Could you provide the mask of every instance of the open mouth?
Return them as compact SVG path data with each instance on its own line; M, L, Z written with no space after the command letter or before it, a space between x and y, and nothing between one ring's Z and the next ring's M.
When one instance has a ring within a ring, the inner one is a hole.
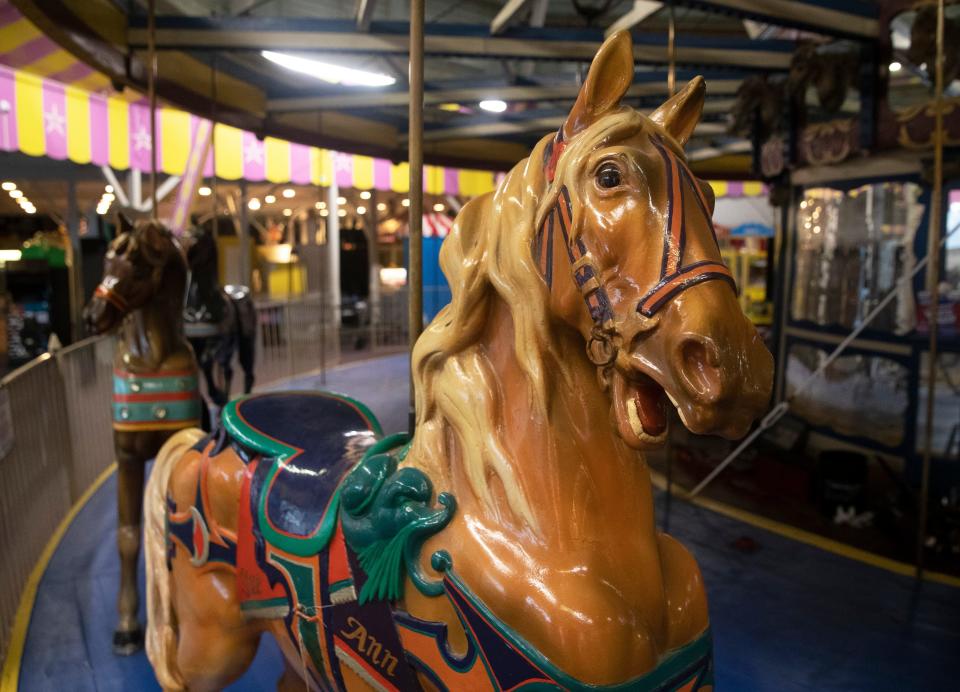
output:
M638 449L661 445L666 439L668 424L667 394L664 389L651 378L640 373L634 373L628 378L615 368L612 375L612 389L611 393L613 412L620 435L629 446Z

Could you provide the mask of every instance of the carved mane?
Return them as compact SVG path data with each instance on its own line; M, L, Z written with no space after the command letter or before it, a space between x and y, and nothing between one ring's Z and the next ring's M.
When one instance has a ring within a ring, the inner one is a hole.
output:
M552 387L570 380L570 365L556 350L548 303L549 293L530 249L538 226L556 199L561 184L566 184L574 199L573 238L579 233L580 217L578 199L586 156L598 147L626 138L647 127L669 137L658 125L633 109L625 108L599 120L571 141L559 163L554 184L547 191L542 162L543 150L552 137L546 137L502 181L496 191L471 200L462 209L440 251L440 265L451 287L452 297L419 338L413 350L412 366L418 416L416 435L411 453L434 479L450 479L450 469L436 467L437 460L449 459L450 432L457 441L470 487L492 513L496 513L489 483L491 473L500 479L508 504L518 521L538 530L523 483L535 481L518 477L516 467L501 444L499 429L507 422L497 420L500 387L486 354L477 346L486 325L491 301L498 296L510 309L514 327L516 357L525 376L535 408L530 415L546 419Z

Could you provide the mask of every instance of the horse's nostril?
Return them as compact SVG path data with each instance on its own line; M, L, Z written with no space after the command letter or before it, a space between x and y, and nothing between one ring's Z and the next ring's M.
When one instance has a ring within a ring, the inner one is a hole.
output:
M713 341L704 337L693 337L684 340L680 346L680 375L691 394L703 403L710 403L717 400L722 392L723 380L718 349Z

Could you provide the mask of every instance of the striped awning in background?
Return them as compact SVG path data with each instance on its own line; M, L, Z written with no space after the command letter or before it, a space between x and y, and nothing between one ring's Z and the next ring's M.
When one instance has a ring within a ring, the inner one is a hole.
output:
M422 230L423 237L429 237L446 238L452 227L453 223L453 219L445 214L441 213L429 213L423 215Z
M0 0L0 64L92 92L111 91L109 79L77 59L46 36L14 7L9 0Z

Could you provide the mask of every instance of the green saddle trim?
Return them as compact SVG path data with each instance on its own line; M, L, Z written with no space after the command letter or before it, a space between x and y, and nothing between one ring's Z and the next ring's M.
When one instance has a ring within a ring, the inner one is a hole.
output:
M405 579L408 575L417 589L425 595L434 597L443 594L443 581L432 581L422 571L419 558L424 542L448 524L456 510L456 499L449 493L440 493L437 497L438 508L432 506L433 486L428 476L416 468L398 468L401 457L405 457L410 445L409 435L401 433L383 439L370 448L365 456L344 480L339 489L341 502L340 517L345 541L356 554L366 579L357 597L361 605L374 600L394 601L402 598Z
M309 557L317 554L327 546L335 530L339 513L341 488L338 488L331 497L318 529L312 536L306 537L287 536L274 529L266 518L267 492L262 493L258 501L257 514L258 525L263 536L269 543L284 551L299 557ZM271 466L263 486L269 488L274 478L285 461L297 454L300 450L277 439L270 437L247 425L238 412L238 406L253 394L232 400L223 408L222 421L229 435L245 447L271 461ZM367 406L351 397L339 393L324 391L323 394L342 400L357 407L370 422L374 432L378 437L383 435L382 427L376 417ZM374 446L385 440L380 440Z

